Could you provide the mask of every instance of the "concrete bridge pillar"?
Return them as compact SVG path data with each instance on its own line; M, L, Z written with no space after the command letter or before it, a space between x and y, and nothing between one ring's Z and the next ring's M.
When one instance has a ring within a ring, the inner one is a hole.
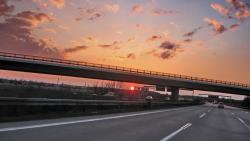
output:
M178 101L179 95L179 88L175 87L171 87L171 97L170 97L172 101Z

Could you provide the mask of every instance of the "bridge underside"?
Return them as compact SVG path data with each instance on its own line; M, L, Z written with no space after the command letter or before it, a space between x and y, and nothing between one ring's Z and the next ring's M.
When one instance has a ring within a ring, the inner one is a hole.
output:
M159 85L173 88L172 92L173 94L173 99L178 98L178 92L180 88L195 90L199 90L217 92L227 93L234 94L250 96L250 89L248 88L237 87L222 85L208 83L191 81L178 79L169 78L156 76L153 77L150 75L141 74L141 75L133 73L118 71L114 71L107 69L99 69L92 67L67 66L62 64L50 63L36 61L32 61L12 59L0 58L0 69L8 70L21 71L26 72L41 73L57 75L61 75L86 78L99 79L117 81L130 82L153 85Z

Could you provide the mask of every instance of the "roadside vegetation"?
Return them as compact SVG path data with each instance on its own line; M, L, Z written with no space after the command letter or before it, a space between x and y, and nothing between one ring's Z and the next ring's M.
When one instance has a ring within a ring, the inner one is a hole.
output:
M250 109L250 97L248 96L247 98L246 96L242 102L241 106L246 108Z

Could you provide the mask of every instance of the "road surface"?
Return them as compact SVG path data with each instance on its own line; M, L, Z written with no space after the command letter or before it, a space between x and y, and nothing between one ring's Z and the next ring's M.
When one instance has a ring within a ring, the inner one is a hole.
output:
M167 140L176 141L250 141L250 112L245 110L228 107L224 109L219 109L212 105L206 104L206 105L187 107L136 112L105 115L91 116L67 118L19 122L0 123L0 141L169 141Z

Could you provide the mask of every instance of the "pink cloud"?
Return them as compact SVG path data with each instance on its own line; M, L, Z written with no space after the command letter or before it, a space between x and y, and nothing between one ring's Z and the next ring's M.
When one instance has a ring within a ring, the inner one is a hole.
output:
M0 16L6 16L10 15L11 11L12 13L14 9L14 6L13 5L9 5L7 4L7 0L0 0Z
M35 27L45 22L48 22L52 20L50 16L51 15L49 15L45 13L40 13L32 11L24 11L6 19L1 23L0 24L0 41L2 46L0 50L6 52L15 52L34 55L38 55L54 57L60 58L62 57L60 51L56 48L52 46L52 40L48 39L36 39L33 35L32 33Z
M152 10L151 13L156 16L160 16L167 15L176 14L180 12L175 11L162 9L158 8L156 8Z
M235 15L237 19L241 20L245 20L246 18L250 17L250 11L247 9L243 9L245 10L236 11Z
M75 19L76 21L80 21L85 19L90 20L92 21L100 18L104 15L104 11L102 9L98 8L86 8L88 9L83 8L79 8L79 16L76 18Z
M141 24L137 24L135 25L136 29L137 29L141 31L146 31L147 29L147 27L145 25Z
M249 4L245 1L241 0L226 0L227 3L230 4L231 7L228 8L218 3L215 3L211 4L211 7L218 12L224 16L228 18L235 18L239 20L243 21L249 17L250 17L250 11L249 7L250 8Z
M205 18L204 21L208 23L208 25L212 26L214 31L215 31L216 34L220 34L226 31L227 30L225 26L221 23L215 19L213 18Z
M53 21L53 17L51 15L44 13L38 13L31 11L24 11L20 13L19 13L15 16L16 18L23 19L30 23L33 27L35 27L42 23L50 21Z
M143 7L141 5L137 4L133 6L132 7L131 12L134 13L141 13L143 11Z
M248 3L244 1L238 0L226 0L235 10L235 14L236 18L240 20L244 20L249 17L250 17L250 12L249 7L250 7Z
M235 30L239 28L241 26L238 24L234 24L230 26L231 31L232 30Z
M193 37L193 35L197 33L197 32L203 28L204 27L200 26L196 28L195 28L191 31L184 34L183 36L186 37Z
M218 12L226 17L230 18L232 17L228 14L230 14L230 10L229 9L224 7L221 5L217 3L213 3L212 5L211 3L211 7Z

